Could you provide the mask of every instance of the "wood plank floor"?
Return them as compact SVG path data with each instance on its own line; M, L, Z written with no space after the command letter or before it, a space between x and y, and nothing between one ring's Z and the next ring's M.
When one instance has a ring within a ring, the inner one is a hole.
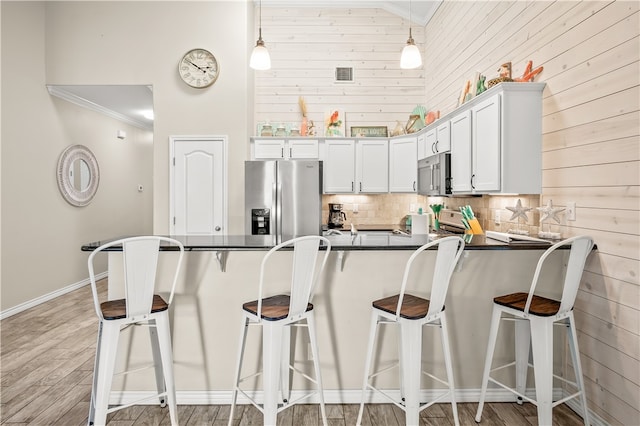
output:
M23 425L86 425L88 415L97 329L97 322L89 285L80 289L0 321L0 423L12 426ZM537 425L536 411L533 404L487 403L484 410L482 425ZM170 425L168 409L147 405L128 408L108 415L108 424L113 426ZM228 425L229 406L205 405L180 405L177 410L181 425ZM404 413L392 404L373 404L366 406L363 425L404 425ZM278 425L297 426L322 425L318 405L298 405L279 414ZM355 426L359 405L346 405L328 404L327 411L330 426ZM453 425L450 404L437 404L421 413L420 425ZM259 411L252 406L240 406L234 417L234 425L259 425L263 422ZM556 426L571 426L583 424L580 418L564 404L554 408L553 421ZM474 419L477 403L460 403L458 407L461 425L476 425ZM101 291L106 291L106 282L102 282Z

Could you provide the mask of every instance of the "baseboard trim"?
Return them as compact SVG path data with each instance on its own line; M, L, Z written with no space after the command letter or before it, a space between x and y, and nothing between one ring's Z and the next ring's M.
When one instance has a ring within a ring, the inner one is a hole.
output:
M83 280L36 298L0 312L0 320L4 319L51 300L76 290L90 283L90 279L87 278ZM102 273L96 274L96 280L102 279L108 276L108 272L106 271Z
M231 403L232 391L177 391L176 396L178 405L227 405ZM362 396L361 390L326 390L324 394L325 404L359 404ZM153 391L112 391L109 403L115 405L132 403L141 399L153 396ZM510 392L503 389L487 389L486 402L514 402L514 395ZM480 399L480 389L462 389L455 392L457 403L476 402ZM389 403L388 399L379 394L368 390L366 403L371 404ZM424 390L421 394L421 401L430 401L444 394L445 390ZM608 426L609 424L593 411L589 409L589 418L591 426ZM579 400L573 399L565 403L579 415L583 416L582 406ZM554 388L554 401L565 397L570 394L561 388ZM262 391L256 391L247 393L259 403L262 403ZM249 402L242 394L238 394L238 404L248 404ZM304 395L303 391L293 391L291 396L292 400ZM535 398L535 388L530 388L524 393L531 398ZM399 399L399 391L389 389L388 394L393 397ZM318 403L317 397L312 397L305 401L309 403ZM451 401L449 397L442 399L443 404ZM146 404L153 405L152 400L147 400Z
M226 405L231 403L232 391L176 391L177 404L184 405ZM360 404L362 394L361 390L325 390L324 394L325 404ZM154 391L111 391L110 404L128 404L144 398L148 398L154 395ZM511 392L501 389L487 389L486 402L514 402L514 396ZM478 402L480 395L480 389L462 389L455 392L457 402ZM365 402L369 404L389 403L388 399L378 393L368 390ZM433 400L445 394L446 390L422 390L420 400L425 401ZM262 391L246 392L259 403L263 402ZM557 387L554 391L554 398L559 399L563 397L563 390ZM291 399L294 400L304 395L304 391L292 391ZM398 390L389 390L385 393L394 398L400 399ZM250 402L239 392L238 397L238 404L246 404ZM536 390L532 388L526 391L526 395L533 398ZM318 403L317 395L305 400L309 403ZM443 403L450 403L450 397L442 398ZM153 406L153 399L146 403Z

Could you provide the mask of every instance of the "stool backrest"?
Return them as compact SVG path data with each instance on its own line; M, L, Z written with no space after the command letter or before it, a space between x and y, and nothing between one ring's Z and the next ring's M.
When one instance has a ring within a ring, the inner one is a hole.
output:
M265 272L267 263L270 257L276 252L287 247L293 247L293 256L291 276L289 319L298 317L306 312L307 305L312 299L318 277L322 272L325 266L331 250L331 243L327 238L318 236L303 236L286 241L270 249L263 259L261 265L257 317L261 319L262 307L263 289L265 278ZM318 271L316 272L317 256L322 242L326 246L326 250Z
M556 249L567 245L571 245L569 259L567 263L563 286L560 307L557 315L564 315L573 309L578 289L583 272L586 260L594 245L593 239L588 236L577 236L558 242L545 251L539 260L536 269L524 311L528 315L535 289L539 280L539 277L545 261Z
M461 237L454 236L439 239L430 243L426 244L415 250L407 262L405 269L396 312L396 318L399 319L403 300L412 265L414 261L420 253L429 248L434 246L438 246L435 265L432 278L431 293L429 297L429 308L426 317L428 318L441 312L444 308L444 304L451 277L458 261L461 256L465 246L465 242Z
M157 236L141 236L121 239L104 244L91 253L88 260L88 265L95 307L98 316L103 319L98 296L94 268L94 257L99 253L109 248L121 245L123 254L123 271L127 318L133 321L140 321L150 314L152 305L156 281L158 259L160 243L165 242L177 246L180 252L174 275L168 304L171 304L179 272L184 254L184 246L178 241L170 238Z

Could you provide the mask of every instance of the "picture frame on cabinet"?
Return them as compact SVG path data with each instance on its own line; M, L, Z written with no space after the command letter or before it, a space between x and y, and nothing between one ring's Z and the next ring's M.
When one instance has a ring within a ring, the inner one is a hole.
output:
M324 137L344 137L345 135L346 126L345 115L344 110L340 109L331 109L325 112L324 121Z
M350 133L351 137L388 137L388 128L385 126L354 126L350 128Z

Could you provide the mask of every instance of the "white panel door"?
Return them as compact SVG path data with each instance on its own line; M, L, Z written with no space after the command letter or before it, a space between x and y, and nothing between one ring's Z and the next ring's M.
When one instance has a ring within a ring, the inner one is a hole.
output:
M328 194L341 193L354 193L355 165L355 140L335 140L327 139L325 142L325 153L323 165L323 170L324 178L323 183L324 193Z
M472 112L472 124L473 130L472 137L473 167L472 185L474 190L479 191L497 191L501 190L500 179L501 151L500 130L500 95L496 95L473 107Z
M457 115L450 120L451 159L452 192L471 192L472 166L471 127L471 112L469 110Z
M171 233L175 235L225 235L227 226L226 198L226 138L220 137L171 137L172 154L171 213L171 221L170 225Z

